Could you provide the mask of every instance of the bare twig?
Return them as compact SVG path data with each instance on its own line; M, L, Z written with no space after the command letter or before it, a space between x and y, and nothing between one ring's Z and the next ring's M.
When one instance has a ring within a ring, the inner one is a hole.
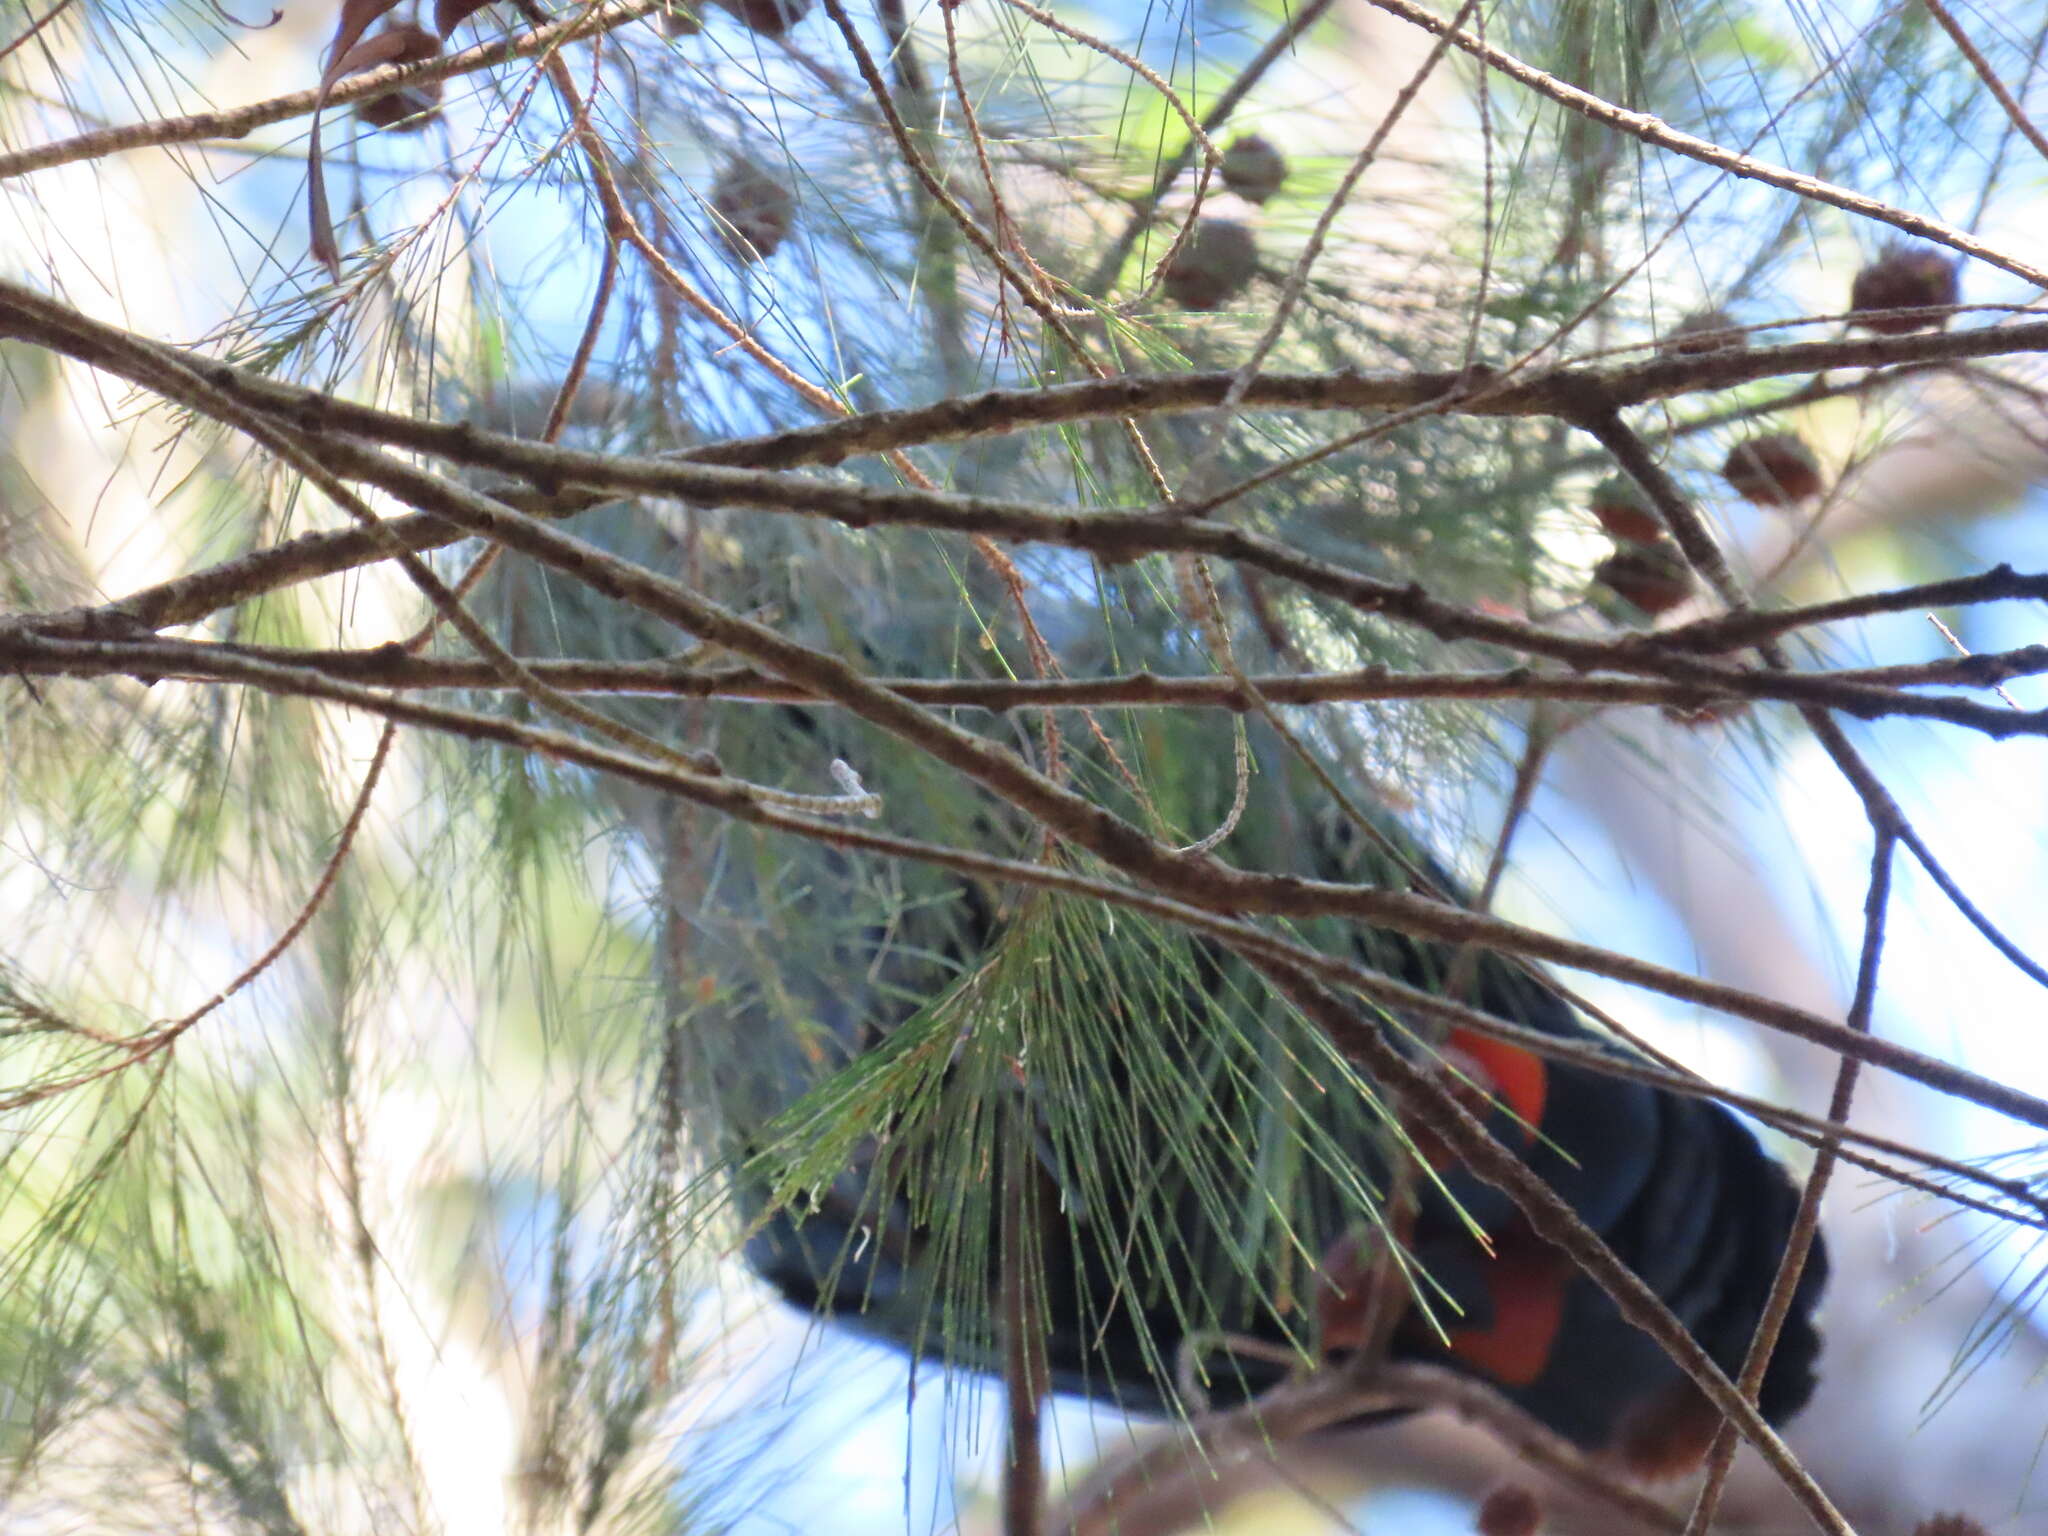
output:
M743 820L894 857L908 857L981 878L1054 888L1143 910L1244 946L1260 942L1260 931L1216 917L1223 911L1299 917L1335 914L1445 944L1471 944L1608 976L1752 1021L1878 1066L2048 1130L2048 1101L1875 1036L1860 1035L1801 1009L1589 945L1492 919L1408 893L1230 870L1211 861L1178 861L1174 894L1156 895L1122 884L791 815L762 802L745 781L672 768L492 716L397 697L369 688L264 662L222 659L224 677L342 703L391 719L521 748L667 791ZM1457 1005L1336 960L1291 953L1286 961L1401 1008L1427 1015ZM95 642L29 636L21 645L53 654L87 652ZM1508 1027L1467 1010L1441 1016L1483 1031ZM1501 1034L1534 1050L1549 1037ZM1058 809L1050 819L1065 828L1073 819ZM1087 820L1115 820L1090 806Z
M2048 733L2048 716L2040 711L1999 711L1947 696L1924 697L1900 691L1918 685L1990 687L1998 680L2048 672L2048 647L2031 646L1964 659L1816 673L1774 673L1738 665L1673 662L1687 677L1666 679L1647 661L1642 676L1540 670L1534 667L1406 672L1379 665L1332 672L1244 674L1269 704L1298 706L1373 701L1557 701L1609 706L1711 707L1742 699L1823 704L1863 718L1930 718L2002 735ZM487 661L453 656L418 657L388 643L364 649L330 650L155 638L102 639L89 654L60 658L43 651L17 651L12 637L29 632L83 634L90 626L52 618L52 623L0 626L0 664L20 677L124 675L141 679L210 680L217 653L306 667L325 675L398 689L492 690L508 686L501 671ZM1138 673L1100 677L982 678L882 677L876 683L922 705L998 712L1094 707L1209 709L1246 713L1258 708L1235 677L1177 677ZM558 691L771 703L816 702L816 696L788 681L746 666L700 666L693 652L662 660L624 661L521 657L521 666Z
M2022 105L1993 69L1981 50L1974 44L1943 0L1921 0L1922 5L1950 37L2015 128L2044 159L2048 159L2048 138L2026 113Z
M1839 1140L1831 1134L1821 1142L1806 1180L1776 1276L1747 1353L1738 1383L1744 1398L1756 1403L1777 1341L1791 1310L1818 1231L1821 1205L1839 1153ZM1874 847L1865 904L1865 923L1856 987L1847 1021L1849 1028L1866 1033L1870 1028L1890 894L1895 838L1890 829L1874 828ZM1737 1442L1731 1426L1723 1424L1709 1450L1707 1474L1686 1525L1686 1536L1705 1536L1711 1528L1733 1460ZM1847 1124L1861 1064L1846 1056L1839 1064L1828 1111L1831 1125Z
M1236 1464L1269 1456L1275 1448L1356 1419L1439 1408L1482 1426L1527 1461L1592 1497L1656 1529L1677 1532L1681 1522L1669 1508L1600 1468L1583 1454L1480 1382L1428 1364L1363 1364L1324 1369L1274 1388L1240 1408L1202 1414L1144 1441L1095 1470L1049 1517L1048 1528L1074 1536L1111 1536L1120 1517L1150 1489L1182 1479L1215 1478Z
M1992 247L1966 231L1896 207L1837 184L1801 174L1680 131L1650 115L1626 109L1563 81L1454 27L1413 0L1369 0L1372 5L1437 36L1449 33L1453 44L1497 72L1582 115L1657 148L1670 150L1697 161L1899 229L1906 234L1941 244L2006 271L2038 287L2048 288L2048 272Z
M310 115L323 96L318 88L283 95L239 109L194 114L97 129L62 140L0 154L0 180L135 149L219 139L239 139L259 127ZM510 60L545 53L568 43L616 30L658 10L664 0L612 0L609 4L579 10L541 27L417 64L383 66L337 83L324 97L329 104L349 104L383 95L401 85L418 86L476 72Z

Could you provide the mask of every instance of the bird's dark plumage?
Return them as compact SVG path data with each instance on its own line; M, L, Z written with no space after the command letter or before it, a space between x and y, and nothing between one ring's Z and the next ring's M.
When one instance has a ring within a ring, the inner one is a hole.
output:
M904 1120L860 1140L832 1180L776 1181L784 1160L804 1157L804 1124L763 1114L744 1136L739 1204L753 1219L748 1260L783 1296L929 1356L991 1368L1002 1241L995 1187L1029 1161L1047 1358L1056 1387L1150 1413L1190 1407L1180 1389L1191 1378L1215 1406L1242 1400L1285 1374L1270 1354L1229 1348L1225 1335L1308 1352L1346 1345L1344 1286L1361 1284L1358 1260L1398 1238L1414 1276L1387 1345L1392 1357L1440 1362L1486 1379L1555 1432L1645 1470L1679 1470L1714 1428L1704 1401L1651 1337L1624 1321L1597 1285L1531 1232L1507 1198L1422 1142L1401 1151L1397 1118L1242 966L1210 945L1120 917L1076 919L1082 939L976 972L1035 908L1000 913L1000 895L959 882L926 895L907 920L849 929L825 974L807 974L787 956L773 988L781 1016L809 1011L850 1063L937 1048L953 1053L918 1080L930 1094L963 1093L953 1112L984 1115L986 1135L949 1142ZM1492 1132L1527 1161L1666 1303L1726 1372L1739 1371L1791 1226L1798 1195L1785 1170L1729 1110L1458 1031L1438 1039L1417 1021L1390 1025L1464 1074ZM1310 823L1284 806L1269 814L1266 849L1289 848L1296 873L1385 884L1404 866L1455 899L1446 876L1406 837L1397 861L1341 823ZM1495 954L1464 960L1461 999L1528 1030L1614 1050L1540 976ZM1762 1390L1763 1414L1783 1422L1810 1396L1819 1342L1813 1319L1827 1267L1816 1246ZM1459 969L1443 947L1323 923L1302 934L1414 985L1439 991ZM1009 1056L970 1082L970 1063L1000 1030L1016 1029ZM917 1030L938 1031L938 1046L915 1045Z

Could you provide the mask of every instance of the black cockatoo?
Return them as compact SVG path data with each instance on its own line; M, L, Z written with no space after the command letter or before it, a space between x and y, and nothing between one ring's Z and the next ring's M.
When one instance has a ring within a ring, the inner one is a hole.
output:
M1439 1362L1483 1378L1556 1432L1646 1474L1684 1469L1717 1423L1691 1382L1572 1263L1530 1231L1509 1201L1402 1125L1401 1113L1247 967L1208 941L1100 906L813 847L796 864L766 843L725 866L726 953L736 959L720 997L722 1090L749 1263L785 1297L929 1358L986 1370L1000 1361L998 1296L1007 1266L1027 1263L1053 1386L1149 1414L1233 1404L1283 1379L1287 1360L1337 1356L1357 1344L1372 1256L1397 1256L1398 1319L1383 1344L1392 1358ZM1799 1197L1785 1170L1730 1110L1421 1021L1378 1015L1416 1060L1427 1059L1653 1289L1731 1376L1739 1370L1783 1250ZM1300 765L1255 723L1250 804L1221 854L1249 867L1459 896L1451 877L1389 818L1364 828L1329 810ZM1618 1052L1538 972L1519 963L1320 919L1292 935L1529 1029ZM1219 818L1233 791L1230 736L1156 715L1137 727L1130 760L1098 788L1144 775L1156 810ZM1762 1389L1762 1413L1779 1423L1803 1407L1814 1381L1825 1252L1815 1248ZM952 785L878 785L905 821L975 801ZM941 841L989 843L987 808L920 829Z

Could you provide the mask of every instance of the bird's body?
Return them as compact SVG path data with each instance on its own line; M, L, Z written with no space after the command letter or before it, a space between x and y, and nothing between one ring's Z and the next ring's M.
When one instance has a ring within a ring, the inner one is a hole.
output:
M1534 1234L1509 1199L1434 1147L1249 970L1206 941L1043 896L1001 913L998 894L961 887L839 940L828 973L782 979L780 1009L813 1012L849 1063L797 1107L748 1135L740 1189L752 1266L794 1304L823 1311L926 1357L994 1369L1005 1270L1025 1262L1053 1387L1151 1414L1233 1404L1279 1381L1293 1360L1345 1352L1375 1330L1391 1358L1441 1362L1486 1380L1555 1432L1649 1472L1686 1465L1715 1423L1689 1379L1571 1261ZM1384 1015L1412 1059L1426 1059L1662 1299L1726 1372L1739 1372L1790 1230L1798 1196L1786 1172L1728 1109L1486 1038ZM1531 1031L1619 1052L1539 975L1494 953L1457 958L1441 946L1325 922L1299 936ZM1763 1386L1761 1409L1774 1422L1796 1413L1811 1391L1826 1254L1816 1248ZM1333 822L1305 826L1285 812L1268 824L1268 846L1291 846L1296 873L1377 883L1396 878L1379 843ZM890 1118L832 1153L816 1150L834 1113L855 1102L891 1105ZM1397 860L1403 882L1456 893L1410 839ZM1400 1251L1391 1298L1380 1258Z

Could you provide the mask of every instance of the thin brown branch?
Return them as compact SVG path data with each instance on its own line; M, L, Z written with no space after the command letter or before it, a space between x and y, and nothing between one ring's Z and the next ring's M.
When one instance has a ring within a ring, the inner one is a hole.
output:
M1108 369L1093 357L1069 321L1087 312L1066 310L1026 278L953 193L920 150L898 110L879 69L841 0L823 0L824 10L837 27L896 144L900 157L932 201L944 209L962 234L984 256L1082 368L1099 379L1108 375ZM1167 481L1134 419L1126 417L1120 422L1137 460L1161 497L1170 494ZM913 482L927 489L933 483L919 476Z
M1806 704L1800 710L1811 731L1862 801L1869 821L1889 857L1892 839L1903 840L1966 918L2024 975L2048 987L2048 971L2002 933L1953 880L1834 718L1818 704ZM1610 412L1585 422L1650 497L1686 555L1740 618L1747 610L1746 596L1699 515L1616 412ZM1771 670L1788 674L1790 663L1775 638L1758 641L1759 654Z
M239 139L258 128L312 114L323 95L315 88L274 97L245 107L101 128L50 143L0 154L0 180L135 149L220 139ZM613 31L660 9L664 0L613 0L534 29L417 64L383 66L337 83L324 97L330 105L343 105L379 96L401 85L417 86L483 70L507 61L541 54L579 40Z
M1338 217L1367 171L1376 163L1388 137L1400 123L1449 50L1451 32L1439 37L1400 87L1324 202L1284 283L1263 330L1244 362L1240 364L1222 402L1224 410L1234 409L1248 394L1266 359L1278 345ZM1453 33L1477 10L1479 0L1464 0L1450 24ZM1187 478L1198 485L1205 477L1199 470Z
M20 33L0 46L0 60L4 60L36 37L47 27L57 20L72 4L74 0L57 0Z
M1112 1457L1071 1492L1063 1505L1049 1514L1048 1528L1073 1536L1112 1536L1119 1520L1150 1490L1182 1479L1216 1479L1235 1465L1269 1456L1274 1448L1351 1421L1379 1415L1439 1409L1481 1426L1531 1464L1655 1529L1678 1532L1681 1522L1672 1510L1601 1468L1571 1444L1526 1415L1483 1383L1436 1366L1375 1364L1364 1370L1351 1365L1323 1369L1275 1388L1239 1408L1201 1414Z
M1739 613L1748 607L1747 596L1741 589L1716 538L1706 522L1640 437L1624 423L1619 410L1594 411L1576 423L1595 437L1646 494L1688 562L1731 609Z
M995 267L1000 276L1085 365L1088 361L1086 350L1067 324L1068 315L1010 262L1009 258L939 176L918 147L856 25L839 0L824 0L824 9L838 29L897 146L898 153L932 202L941 208L969 242Z
M1125 302L1125 310L1143 303L1152 293L1193 236L1220 157L1208 133L1172 85L1136 56L1095 34L1065 22L1050 11L1022 0L1003 0L1009 6L1055 34L1064 36L1114 61L1150 86L1189 131L1188 150L1191 159L1198 150L1202 165L1186 210L1182 211L1173 237L1140 291Z
M2048 138L2026 113L2022 105L1993 69L1984 54L1973 42L1943 0L1920 0L1924 7L1949 36L2006 115L2012 125L2044 159L2048 161Z
M0 1099L0 1112L9 1113L48 1100L152 1060L162 1062L185 1034L267 972L296 942L325 903L352 852L389 754L394 728L387 725L343 825L313 887L289 921L269 947L212 996L176 1019L161 1022L125 1040L84 1031L103 1047L111 1047L111 1056L88 1069L30 1085Z
M577 396L582 388L602 324L609 308L619 266L618 241L607 240L594 296L576 349L558 387L540 438L545 443L555 443L567 424ZM487 545L471 562L451 590L456 602L466 601L498 561L503 546ZM426 647L444 620L439 610L401 648L410 658Z
M999 1234L1001 1273L998 1302L1007 1420L1006 1451L1001 1478L1002 1536L1037 1536L1045 1528L1042 1406L1050 1388L1045 1351L1044 1304L1046 1193L1034 1142L1035 1128L1029 1109L1013 1101L1002 1117L1006 1143L1001 1168Z
M354 1262L363 1315L364 1341L376 1367L378 1384L407 1475L404 1481L411 1531L424 1533L433 1526L425 1508L430 1497L386 1324L379 1281L380 1252L369 1220L362 1169L360 1107L353 1096L353 1064L347 1032L337 1029L330 1032L335 1074L333 1092L339 1157L335 1168L351 1230L349 1248ZM386 722L330 869L338 871L340 857L350 848L397 735L397 724Z
M1604 975L1754 1022L1868 1062L2047 1130L2048 1102L1878 1037L1860 1035L1796 1007L1588 945L1492 919L1408 893L1233 871L1210 860L1192 860L1176 885L1191 892L1190 901L1129 886L782 812L753 786L729 777L685 772L499 717L392 696L374 689L271 663L222 657L223 678L361 708L384 718L514 747L677 794L738 819L893 857L908 857L979 878L1041 886L1129 906L1245 947L1267 942L1259 930L1216 915L1228 911L1306 917L1334 913L1436 942L1483 947ZM1305 954L1286 954L1286 961L1400 1008L1427 1015L1458 1005L1359 968ZM25 636L18 644L53 655L87 653L100 642ZM1481 1013L1460 1013L1457 1020L1482 1031L1511 1029ZM1501 1034L1538 1050L1549 1037Z
M1740 614L1635 640L1601 641L1443 603L1414 585L1380 581L1301 554L1283 541L1161 511L1085 513L908 488L876 488L673 461L584 453L494 436L491 457L544 483L600 479L612 488L827 516L857 528L892 522L977 535L1065 544L1115 561L1163 551L1213 556L1260 568L1368 613L1383 614L1447 641L1476 640L1590 669L1650 670L1683 681L1713 682L1712 676L1670 654L1674 648L1725 649L1795 626L1796 617ZM356 536L326 534L243 558L232 571L220 567L136 594L117 608L74 615L79 632L113 633L185 623L274 585L349 568L374 557L451 543L462 531L429 520L395 519ZM28 294L15 299L0 290L0 316L13 307L15 332L154 388L166 367L188 373L183 357ZM2048 576L2021 576L2001 566L1979 577L1792 611L1845 617L1931 603L2048 595ZM2021 716L2005 716L2001 724L1972 721L1995 732L2024 730ZM324 454L362 459L363 450L334 441ZM209 367L203 376L210 391L233 373ZM487 436L465 428L457 434L473 446Z
M1966 894L1917 831L1908 824L1898 828L1900 838L1960 913L2017 969L2039 985L2048 986L2048 971L2005 934Z
M1259 375L1238 405L1242 410L1397 411L1429 406L1471 416L1563 416L1575 420L1601 411L1742 386L1777 377L1851 369L1919 366L2048 351L2048 320L2006 327L1846 339L1626 363L1605 369L1565 363L1487 385L1482 374L1443 370ZM1090 381L951 397L926 406L855 414L835 397L793 374L782 380L835 420L756 438L734 438L677 451L667 461L764 469L837 464L848 458L1097 419L1214 409L1229 394L1234 370L1173 374L1130 374ZM293 417L301 426L343 431L481 468L494 468L507 445L541 446L472 426L379 409L149 341L252 407ZM132 334L94 320L24 286L0 280L0 333L47 345L55 327L106 348ZM687 302L709 305L633 224L625 233ZM751 339L737 323L710 305L715 323L743 345ZM568 470L527 459L537 472L565 480ZM1807 402L1804 390L1761 410ZM787 367L768 357L781 379Z
M1831 1132L1820 1144L1806 1180L1777 1273L1747 1353L1737 1385L1747 1400L1756 1403L1784 1322L1790 1314L1819 1229L1821 1204L1839 1154L1839 1137ZM1896 837L1890 829L1873 828L1874 844L1865 904L1865 921L1856 986L1846 1023L1850 1029L1867 1034L1871 1026L1890 895ZM1731 1425L1723 1424L1709 1450L1707 1473L1686 1525L1686 1536L1708 1536L1732 1465L1737 1442ZM1827 1114L1831 1127L1847 1124L1862 1064L1846 1056L1839 1064Z
M693 767L674 748L634 727L616 721L571 696L558 693L528 671L467 610L462 601L422 559L391 535L384 521L310 452L300 433L251 412L175 361L164 361L159 354L139 347L135 358L137 382L236 427L302 475L359 524L401 568L407 578L457 632L499 671L504 681L536 703L631 751ZM480 560L469 574L476 575L483 568Z
M1199 123L1204 133L1212 135L1227 122L1260 79L1328 12L1334 0L1309 0L1291 8L1281 26L1218 95ZM1129 253L1148 228L1163 198L1194 159L1199 143L1192 136L1160 164L1150 190L1138 199L1127 225L1111 243L1088 278L1081 285L1085 292L1100 295L1113 283Z
M2032 646L1959 660L1809 674L1780 674L1714 663L1711 682L1509 668L1407 673L1379 665L1334 672L1245 674L1245 678L1270 704L1300 706L1350 702L1551 700L1609 706L1709 708L1742 699L1824 703L1867 718L1906 716L1977 726L2008 719L2018 735L2048 733L2044 712L1964 708L1970 701L1905 694L1899 688L1919 684L1990 686L1992 679L2048 673L2048 647ZM20 676L127 676L142 680L219 680L211 660L217 653L311 668L326 675L397 689L495 690L507 686L500 671L484 660L459 657L418 657L388 643L363 649L325 650L143 637L101 640L91 657L62 660L14 647L14 637L39 625L0 626L0 666ZM1173 677L1139 673L1096 678L876 678L876 684L924 706L997 712L1071 708L1204 708L1251 713L1257 706L1232 676ZM555 690L760 703L818 702L815 695L788 681L746 666L700 667L686 655L657 661L605 661L520 657L521 666Z
M1643 637L1646 644L1710 653L1733 650L1806 628L1881 615L2013 599L2048 601L2048 585L2002 564L1980 573L1879 592L1858 593L1842 598L1771 611L1743 611L1659 631Z
M1811 1015L1599 950L1498 923L1407 894L1248 874L1205 860L1182 859L1127 823L1037 775L1013 756L930 716L927 712L826 657L704 601L681 587L481 497L410 469L358 443L323 441L320 452L333 470L372 481L478 534L501 540L603 591L755 660L791 681L847 706L923 750L980 780L1066 838L1166 894L1220 910L1301 915L1331 911L1446 943L1472 942L1586 969L1687 997L1844 1050L1843 1030ZM1905 1067L2024 1120L2043 1125L2044 1108L2030 1097L1923 1057ZM720 785L719 801L761 811L750 790ZM1898 1064L1897 1048L1864 1039L1855 1047L1872 1059Z
M2048 288L2048 271L2012 257L1963 230L1824 180L1795 172L1678 130L1651 115L1629 110L1563 81L1453 26L1414 0L1368 0L1373 5L1434 35L1450 35L1453 44L1491 69L1585 117L1656 148L1669 150L1700 162L1890 226L1917 238L1935 242L1983 261L2039 287Z

